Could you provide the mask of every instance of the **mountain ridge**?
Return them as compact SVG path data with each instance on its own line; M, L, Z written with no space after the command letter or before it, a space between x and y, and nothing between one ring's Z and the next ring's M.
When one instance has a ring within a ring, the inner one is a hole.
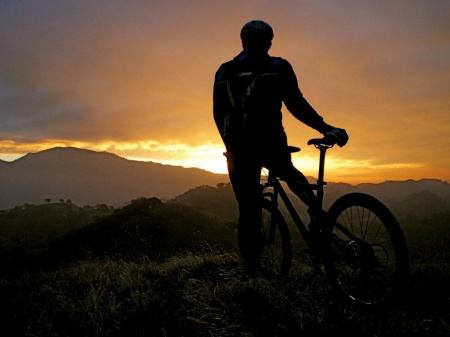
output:
M118 206L128 202L137 197L157 197L163 199L168 199L198 185L206 184L215 185L221 182L228 181L228 176L213 173L197 168L186 168L151 162L144 162L126 159L112 153L73 148L66 148L58 147L35 153L31 153L5 165L0 165L0 190L4 192L0 196L0 209L10 208L25 203L41 203L46 199L69 199L76 204L94 204L105 203L109 205Z
M187 168L152 162L146 162L127 159L110 152L101 152L71 147L56 147L34 153L30 153L11 162L0 161L0 190L4 193L0 194L0 209L5 209L26 203L42 203L47 199L55 200L68 199L77 204L106 204L118 207L138 197L156 197L164 200L168 200L198 186L204 185L215 186L219 183L230 182L227 174L217 174L198 168ZM355 185L341 182L329 182L326 188L326 197L330 200L348 192L363 192L371 194L383 200L401 200L410 194L428 190L442 198L450 198L450 186L448 182L437 179L423 178L425 179L398 181L390 180L380 183L363 183ZM308 177L313 183L316 178Z
M383 194L383 189L389 187L390 193L390 197L393 199L401 199L412 193L417 193L423 191L430 191L441 197L446 197L450 195L450 185L448 182L437 179L423 178L419 180L414 180L410 179L403 181L394 181L388 180L378 184L364 183L356 185L355 187L375 196L378 197Z

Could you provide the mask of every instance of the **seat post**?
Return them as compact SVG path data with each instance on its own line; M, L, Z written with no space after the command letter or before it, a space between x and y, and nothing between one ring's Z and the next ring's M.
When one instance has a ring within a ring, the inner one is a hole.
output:
M320 153L319 170L317 183L318 187L317 194L318 200L320 204L319 206L322 207L323 201L323 194L324 196L323 190L323 186L328 184L324 181L325 161L326 152L328 148L329 147L323 146L319 146Z

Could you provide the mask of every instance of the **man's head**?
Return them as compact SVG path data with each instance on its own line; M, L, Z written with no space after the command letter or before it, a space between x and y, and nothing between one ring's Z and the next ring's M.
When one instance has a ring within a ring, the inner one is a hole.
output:
M248 51L261 52L267 52L270 48L272 43L271 42L274 36L272 28L269 24L263 21L259 20L252 20L244 25L241 31L241 35L242 43L244 50Z

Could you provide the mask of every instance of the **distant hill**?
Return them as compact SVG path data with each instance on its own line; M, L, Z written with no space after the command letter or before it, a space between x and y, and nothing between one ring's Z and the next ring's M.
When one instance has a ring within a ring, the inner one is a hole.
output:
M388 181L378 184L360 184L356 186L359 189L364 191L364 192L386 200L392 199L395 200L399 200L404 198L411 194L426 191L431 192L442 198L450 197L450 183L436 179L422 179L417 181L413 180L399 181Z
M46 198L55 201L62 199L69 199L77 205L86 205L105 204L115 206L120 206L138 197L157 197L163 200L172 198L177 195L197 186L206 184L214 186L219 183L228 181L228 176L213 173L195 168L186 168L155 163L128 160L110 153L85 150L74 148L54 148L40 152L29 154L12 162L0 162L0 209L5 209L26 203L35 204L43 203Z
M436 179L421 179L421 180L387 181L380 183L365 183L354 185L343 183L337 183L329 182L325 187L325 197L324 202L326 206L330 206L332 202L342 195L353 192L367 193L379 199L386 204L391 204L399 202L413 194L417 194L426 191L430 192L440 198L450 202L450 185L448 182ZM310 183L316 183L316 178L312 177L306 177Z
M424 190L422 191L413 193L404 198L399 201L392 202L390 206L392 210L395 214L400 214L406 216L428 216L431 214L437 214L446 211L450 211L450 204L443 198L442 198L435 193L433 193L428 190Z
M49 198L52 202L69 199L72 203L82 206L86 204L94 205L101 204L121 206L138 197L156 197L162 200L169 200L199 186L215 186L220 183L229 183L228 175L215 174L201 169L164 165L158 163L127 160L114 154L73 148L55 148L27 155L12 162L0 161L0 209L6 209L26 203L39 205ZM436 179L423 179L418 181L411 180L403 181L388 181L378 184L360 184L355 186L343 183L330 183L326 186L325 205L328 206L341 195L351 192L364 192L375 196L388 204L394 204L413 194L427 191L446 201L447 205L450 200L450 184ZM233 193L229 186L213 201L202 195L204 207L225 197L224 192ZM307 177L313 183L315 178ZM201 201L195 201L198 205ZM400 205L399 208L406 208Z
M235 222L238 217L238 206L230 183L226 184L219 184L215 187L204 185L191 189L180 195L174 198L171 202L185 205L193 208L223 223L230 222Z
M406 217L411 216L424 217L445 212L450 212L450 184L437 180L429 180L425 179L418 181L405 181L387 182L379 184L361 184L356 186L340 183L329 183L325 188L325 207L328 208L336 199L345 194L353 192L359 192L371 194L378 198L390 208L397 217ZM206 186L200 186L190 190L178 196L171 201L174 202L187 205L208 215L216 218L223 222L236 221L238 214L237 206L231 186L228 184L220 184L216 187ZM300 214L306 214L306 209L296 196L289 191L285 185L288 194L295 207ZM280 210L287 213L282 202L280 202Z
M63 203L47 203L43 205L16 207L12 210L0 210L0 277L35 266L48 266L96 256L128 259L143 256L156 260L188 251L198 252L215 247L223 249L235 248L236 236L230 227L188 206L169 202L164 203L157 199L140 197L129 202L126 206L113 210L104 205L81 208L73 204Z
M73 254L80 257L84 254L83 250L88 250L91 254L102 255L119 255L123 258L138 256L142 254L153 259L165 256L171 256L177 252L196 251L203 249L205 244L215 245L219 244L223 247L234 247L236 239L231 230L213 219L187 206L173 203L164 203L156 198L137 198L125 207L115 210L112 215L100 218L93 223L70 233L55 247L62 255Z
M20 255L45 249L47 249L50 243L56 241L60 240L70 232L92 223L95 219L109 215L114 211L105 205L99 205L96 207L82 208L70 203L47 203L42 205L17 207L13 209L0 211L0 260L0 264L6 262L2 259L11 255Z

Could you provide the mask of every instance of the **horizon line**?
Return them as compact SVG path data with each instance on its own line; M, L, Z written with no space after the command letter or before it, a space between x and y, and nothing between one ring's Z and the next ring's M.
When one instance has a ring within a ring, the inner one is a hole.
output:
M87 148L78 147L72 146L55 146L43 150L16 155L10 154L4 154L0 153L0 162L11 164L15 162L20 160L28 155L32 154L36 154L47 151L57 149L72 149L76 150L93 152L101 154L110 154L126 160L147 163L151 163L160 164L166 166L178 167L182 168L191 169L197 169L205 171L213 174L222 175L228 175L228 172L216 172L201 167L178 165L173 164L161 161L147 160L131 156L123 156L113 152L107 151L95 150ZM351 183L343 181L328 181L329 183L340 184L345 184L355 186L362 184L381 184L387 182L400 182L413 181L418 182L424 180L436 180L450 184L450 180L439 178L422 177L417 179L410 178L402 179L403 180L390 179L371 181L361 182L355 183ZM317 179L316 177L311 175L307 175L307 177L313 179Z

